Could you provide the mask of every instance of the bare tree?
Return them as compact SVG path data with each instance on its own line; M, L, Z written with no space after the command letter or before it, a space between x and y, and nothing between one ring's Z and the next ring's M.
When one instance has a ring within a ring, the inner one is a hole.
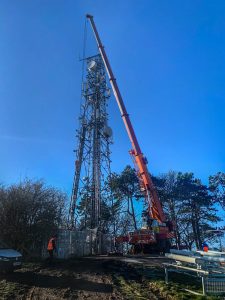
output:
M58 227L63 224L65 213L64 209L65 205L66 195L57 189L52 187L48 187L43 181L36 180L38 181L24 180L26 181L4 188L5 187L0 188L0 238L16 249L19 249L23 251L29 251L40 252L44 241L52 234L57 231Z

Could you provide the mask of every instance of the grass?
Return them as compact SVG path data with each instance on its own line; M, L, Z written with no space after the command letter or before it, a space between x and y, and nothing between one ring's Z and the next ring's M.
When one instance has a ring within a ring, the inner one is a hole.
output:
M183 289L189 289L202 294L201 278L193 277L179 273L169 273L169 284L166 284L164 280L164 269L157 267L145 268L133 266L133 273L129 266L127 270L125 265L124 267L123 265L124 271L115 274L113 278L115 284L126 299L137 300L161 299L174 300L210 300L221 299L221 297L196 295L189 293ZM129 273L133 276L130 278Z
M20 284L11 282L9 282L3 279L4 280L0 280L0 299L14 299L15 294L20 295L22 295L24 292L26 290L22 288Z
M149 296L149 291L145 288L144 290L141 284L133 280L134 281L129 281L125 280L123 276L119 276L115 275L114 278L114 283L118 288L121 293L127 298L125 299L136 300L146 300L150 299Z

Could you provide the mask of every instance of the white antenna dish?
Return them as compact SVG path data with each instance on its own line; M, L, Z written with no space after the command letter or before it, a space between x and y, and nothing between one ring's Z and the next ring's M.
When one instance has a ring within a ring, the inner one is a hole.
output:
M97 65L96 61L93 60L89 62L87 68L88 66L88 70L91 71L95 70Z

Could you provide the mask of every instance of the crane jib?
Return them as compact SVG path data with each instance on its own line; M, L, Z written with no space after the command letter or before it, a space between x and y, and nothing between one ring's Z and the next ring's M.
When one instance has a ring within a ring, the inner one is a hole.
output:
M105 66L113 92L120 110L121 114L123 120L130 140L132 145L133 150L131 151L137 168L145 189L147 193L150 193L150 196L147 195L148 200L149 204L149 212L152 218L156 219L162 223L166 221L166 219L157 193L147 168L146 161L142 153L137 139L131 122L125 106L119 89L110 64L96 27L93 18L93 16L88 14L86 16L89 20L94 33L98 48Z

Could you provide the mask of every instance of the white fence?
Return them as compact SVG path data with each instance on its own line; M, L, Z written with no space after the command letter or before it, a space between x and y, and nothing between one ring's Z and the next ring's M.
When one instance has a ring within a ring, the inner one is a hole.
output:
M112 235L106 234L97 234L95 230L86 230L82 231L72 230L63 230L59 230L56 244L57 248L57 257L63 259L68 258L72 256L80 256L78 257L84 256L102 254L106 254L114 249L114 240ZM43 252L43 256L46 257L47 255L46 246Z

